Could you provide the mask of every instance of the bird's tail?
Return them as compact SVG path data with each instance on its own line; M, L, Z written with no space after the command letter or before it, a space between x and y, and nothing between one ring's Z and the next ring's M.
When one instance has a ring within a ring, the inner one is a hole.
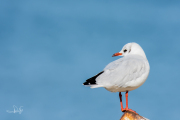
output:
M103 85L90 85L90 88L94 88L105 87Z
M91 88L97 88L93 86L99 86L96 82L96 78L104 72L103 70L102 72L98 73L98 74L86 80L87 81L82 84L84 85L91 86Z

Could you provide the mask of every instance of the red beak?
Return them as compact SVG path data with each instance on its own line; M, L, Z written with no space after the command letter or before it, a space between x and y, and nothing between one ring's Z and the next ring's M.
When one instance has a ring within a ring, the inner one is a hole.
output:
M115 53L115 55L114 53L112 57L119 56L123 55L121 54L123 53Z

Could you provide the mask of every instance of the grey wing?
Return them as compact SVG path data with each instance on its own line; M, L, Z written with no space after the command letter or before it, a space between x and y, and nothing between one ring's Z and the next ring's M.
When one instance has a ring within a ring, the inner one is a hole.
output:
M124 87L128 87L128 84L126 84L130 81L136 80L136 78L138 78L143 74L145 73L147 68L146 69L146 64L145 60L141 59L132 58L130 59L125 59L121 58L107 65L104 70L104 73L96 79L97 83L98 84L106 86L114 86Z
M119 58L121 59L118 59L108 64L104 69L104 71L107 70L111 70L115 69L120 65L121 65L124 59L123 58Z

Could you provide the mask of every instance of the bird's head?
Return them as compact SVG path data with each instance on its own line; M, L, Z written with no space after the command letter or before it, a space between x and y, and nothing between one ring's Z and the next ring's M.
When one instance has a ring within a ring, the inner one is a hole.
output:
M122 56L135 55L139 55L146 58L146 56L143 50L139 44L132 42L133 43L128 43L125 45L123 47L121 51L117 53L113 54L113 56L111 57L118 56Z

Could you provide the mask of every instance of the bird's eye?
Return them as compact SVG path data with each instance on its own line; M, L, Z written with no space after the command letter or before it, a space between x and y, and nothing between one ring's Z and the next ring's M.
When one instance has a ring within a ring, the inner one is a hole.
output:
M127 51L125 48L124 53Z

